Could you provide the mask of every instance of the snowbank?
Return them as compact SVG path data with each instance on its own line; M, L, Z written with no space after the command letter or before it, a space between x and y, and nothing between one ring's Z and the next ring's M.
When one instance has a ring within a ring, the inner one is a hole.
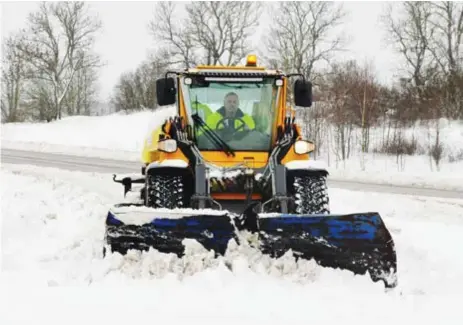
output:
M447 162L443 162L439 171L431 171L429 166L428 157L418 156L410 156L405 158L400 168L397 164L394 157L381 154L366 154L364 157L356 155L346 161L340 162L337 166L332 164L328 168L330 175L330 179L337 180L348 180L369 183L410 186L448 190L462 191L463 198L463 161L451 163ZM361 169L361 161L363 160L365 167Z
M353 276L350 272L322 268L309 262L296 265L289 256L273 262L251 252L235 250L226 260L213 261L207 253L190 245L196 255L183 261L151 251L143 254L135 253L124 256L114 254L102 259L103 222L109 203L121 198L120 187L109 182L110 175L80 173L32 167L5 165L1 169L2 189L2 292L5 298L1 303L0 323L5 324L30 323L38 324L129 323L152 320L171 323L232 324L297 324L322 323L369 324L393 324L402 322L426 324L460 324L459 307L462 297L463 260L454 257L460 255L463 244L463 200L450 200L331 190L333 213L378 210L390 229L397 246L399 265L399 288L386 293L380 284L374 284L362 276Z
M129 114L117 113L106 116L82 116L66 117L61 120L48 123L10 123L1 125L2 147L6 148L59 153L74 154L97 157L133 160L140 160L141 152L145 138L151 131L163 123L165 119L174 114L174 107L169 106L152 111L145 111Z

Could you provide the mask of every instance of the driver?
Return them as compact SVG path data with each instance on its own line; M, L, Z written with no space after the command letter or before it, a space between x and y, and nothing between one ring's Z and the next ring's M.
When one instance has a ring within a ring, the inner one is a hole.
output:
M217 125L219 121L224 120L220 125L218 129L224 129L224 127L228 128L232 130L238 129L243 130L250 130L255 128L255 123L253 119L250 115L245 114L239 107L239 99L237 93L231 92L226 94L224 98L224 106L223 106L213 114L209 115L206 122L209 127L213 129L217 129ZM244 120L244 128L242 127Z

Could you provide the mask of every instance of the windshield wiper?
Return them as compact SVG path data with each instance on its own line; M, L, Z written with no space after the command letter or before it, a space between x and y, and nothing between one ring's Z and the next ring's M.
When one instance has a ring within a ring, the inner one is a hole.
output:
M215 131L211 129L197 113L191 115L192 118L195 123L195 127L196 125L198 126L204 131L206 136L218 147L224 151L227 155L228 156L230 155L235 156L235 153L232 149Z

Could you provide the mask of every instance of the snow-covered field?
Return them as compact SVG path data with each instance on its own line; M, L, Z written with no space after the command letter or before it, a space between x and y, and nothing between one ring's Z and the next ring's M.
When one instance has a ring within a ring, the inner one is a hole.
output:
M264 258L257 264L233 254L226 259L233 265L233 273L221 262L213 262L205 255L182 262L153 252L122 257L116 254L102 258L103 222L108 206L122 197L122 188L111 181L111 175L63 171L55 169L3 164L1 172L2 197L2 293L4 297L0 313L0 324L83 324L136 323L140 321L198 324L307 324L316 323L333 324L341 322L345 324L461 324L460 306L463 299L463 200L414 197L374 193L365 193L334 189L330 191L333 212L379 211L390 229L397 246L400 287L386 293L381 284L374 284L365 277L355 276L346 271L323 269L310 263L298 266L284 260L268 264ZM288 272L291 268L298 268L295 276Z
M132 114L119 113L100 117L68 117L49 123L18 123L1 125L2 147L36 151L43 151L139 161L143 142L150 130L163 123L166 118L174 114L174 107L168 107L152 111L145 111ZM463 190L463 156L455 161L449 161L450 154L456 157L463 154L463 121L443 121L441 125L441 139L444 144L444 156L439 171L430 166L430 157L424 154L413 156L405 156L398 162L395 156L372 153L361 155L359 149L359 141L355 138L351 157L344 161L336 161L333 152L329 155L325 154L320 158L327 162L332 179L353 180L358 181L457 190ZM406 138L416 138L420 147L425 149L429 141L429 130L420 125L404 131ZM376 148L382 138L383 129L371 129L371 147ZM332 142L328 146L327 141L334 141L332 136L323 140L322 148L325 152L327 146L334 150Z

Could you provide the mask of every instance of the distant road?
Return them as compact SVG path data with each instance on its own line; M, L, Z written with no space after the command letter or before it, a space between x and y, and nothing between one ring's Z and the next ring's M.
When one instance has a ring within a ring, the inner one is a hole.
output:
M56 168L74 171L112 173L140 173L141 162L98 158L55 153L37 152L9 149L1 149L1 162L12 164L24 164ZM328 181L328 187L367 192L376 192L420 196L463 199L463 191L432 189L408 186L383 184L378 184L346 180L334 180L332 179Z
M1 148L1 163L34 165L39 166L56 168L74 171L112 173L136 173L141 171L141 162L120 160L81 156L57 153L39 152L10 149L5 149Z

